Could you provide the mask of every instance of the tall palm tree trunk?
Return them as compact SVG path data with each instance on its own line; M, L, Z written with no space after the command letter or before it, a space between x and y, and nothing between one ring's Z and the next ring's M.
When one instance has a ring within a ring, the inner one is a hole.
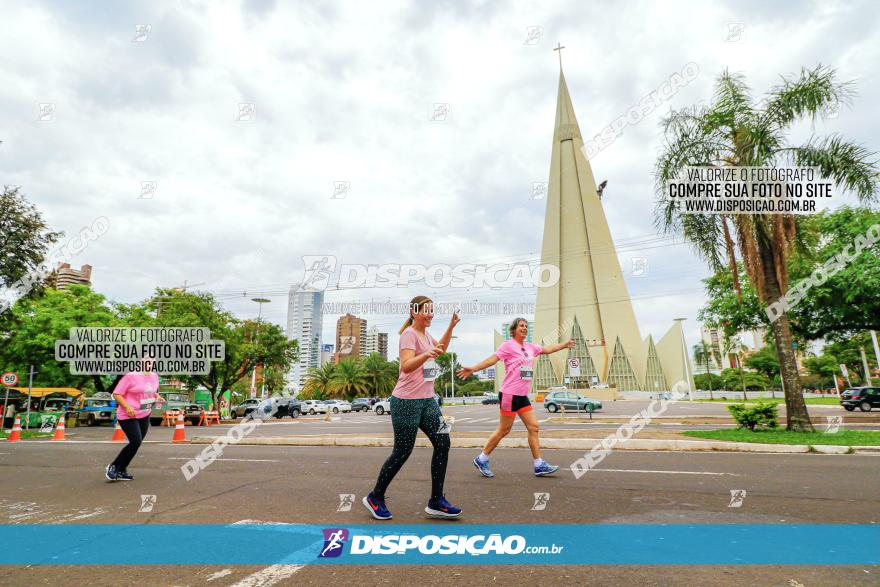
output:
M781 377L783 381L787 419L787 429L792 431L807 432L814 432L804 399L794 351L792 347L793 340L787 314L783 313L776 320L771 322L771 329L779 356L780 369ZM776 266L776 259L768 244L759 239L758 248L762 263L766 301L771 302L779 299L783 295L777 275Z

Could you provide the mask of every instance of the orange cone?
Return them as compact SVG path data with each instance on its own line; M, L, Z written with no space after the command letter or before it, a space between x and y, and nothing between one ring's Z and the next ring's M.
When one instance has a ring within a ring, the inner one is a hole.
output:
M122 442L126 441L126 437L117 420L115 427L113 436L111 440L113 442Z
M183 412L184 411L180 410L178 416L178 418L172 440L173 443L183 443L187 442L185 435L185 426Z
M21 432L20 417L16 416L14 422L13 427L7 440L9 442L21 442Z
M53 441L61 441L65 440L65 419L63 413L59 418L57 422L56 428L53 437Z

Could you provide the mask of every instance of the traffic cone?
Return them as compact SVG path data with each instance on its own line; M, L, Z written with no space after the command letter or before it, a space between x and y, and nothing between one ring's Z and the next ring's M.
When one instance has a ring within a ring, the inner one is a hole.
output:
M115 425L114 433L111 442L122 442L126 441L126 437L117 420L117 422Z
M187 442L185 435L185 426L183 412L182 410L178 413L178 418L172 440L173 443L183 443Z
M53 441L61 441L65 440L65 419L63 413L59 418L57 422L56 428L53 437Z
M14 422L13 427L7 440L9 442L21 442L21 432L20 417L16 416Z

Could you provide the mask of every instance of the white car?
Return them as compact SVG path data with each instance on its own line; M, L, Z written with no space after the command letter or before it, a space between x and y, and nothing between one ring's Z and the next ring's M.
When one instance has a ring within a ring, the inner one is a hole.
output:
M339 400L333 399L331 400L324 400L323 404L324 403L330 411L331 411L335 414L340 412L347 413L351 412L352 408L350 402L343 400Z
M321 401L317 400L305 400L301 402L302 408L302 414L308 414L313 415L317 413L326 414L328 411L328 406Z
M391 413L390 404L390 398L385 398L378 401L374 404L373 408L376 414L381 416L382 415Z

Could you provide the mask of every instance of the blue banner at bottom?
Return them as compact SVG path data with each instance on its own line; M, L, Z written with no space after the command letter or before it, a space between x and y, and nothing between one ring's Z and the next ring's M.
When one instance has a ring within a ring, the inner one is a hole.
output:
M873 525L599 525L473 525L453 523L447 524L333 526L288 524L173 525L0 525L0 564L63 565L320 564L489 564L718 565L787 565L880 564L880 527Z

